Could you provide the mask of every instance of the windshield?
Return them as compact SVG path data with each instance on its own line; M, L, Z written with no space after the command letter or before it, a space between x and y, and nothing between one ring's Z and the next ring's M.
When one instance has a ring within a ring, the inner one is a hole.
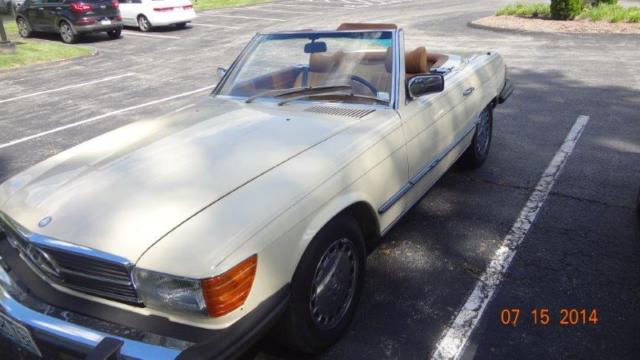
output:
M218 94L251 99L293 96L308 99L322 99L322 94L332 94L331 101L343 101L369 103L374 102L388 104L391 92L393 60L392 51L392 31L369 31L362 32L302 33L272 34L259 35L254 44L238 62L223 84ZM323 91L315 91L313 95L307 95L310 89L323 88Z

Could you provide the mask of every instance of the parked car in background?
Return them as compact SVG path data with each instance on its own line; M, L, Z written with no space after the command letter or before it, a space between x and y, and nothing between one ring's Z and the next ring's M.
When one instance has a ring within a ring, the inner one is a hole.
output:
M4 12L4 13L13 15L14 13L15 15L16 9L25 1L23 0L0 0L0 13Z
M178 28L184 28L188 22L192 21L196 16L192 3L188 0L122 0L120 8L124 24L128 26L135 26L144 32L150 31L153 27L174 25Z
M29 37L34 32L59 33L64 43L75 43L81 35L88 33L106 32L111 39L116 39L121 36L122 20L119 9L119 1L113 0L26 0L24 4L16 10L16 21L20 36Z

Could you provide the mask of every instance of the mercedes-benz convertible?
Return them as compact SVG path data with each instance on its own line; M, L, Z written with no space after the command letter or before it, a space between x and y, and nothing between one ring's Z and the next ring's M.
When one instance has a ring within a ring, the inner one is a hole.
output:
M349 326L362 292L367 254L390 228L416 203L455 162L467 168L479 167L488 156L491 143L494 108L508 98L513 89L500 54L488 52L465 57L427 52L426 47L406 48L402 30L391 24L343 24L337 30L258 33L223 74L211 95L157 119L134 122L58 154L9 179L0 188L0 332L33 353L45 356L50 351L100 358L228 358L238 355L268 330L286 346L303 353L318 353L335 343Z

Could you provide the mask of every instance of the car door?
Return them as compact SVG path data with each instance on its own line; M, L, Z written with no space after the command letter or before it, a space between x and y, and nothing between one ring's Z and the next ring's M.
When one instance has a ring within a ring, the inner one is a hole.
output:
M441 160L446 157L463 135L465 122L467 117L465 108L462 104L464 100L463 89L463 84L456 78L455 74L450 74L445 77L445 87L442 93L429 94L413 99L409 99L408 94L405 102L399 111L403 120L403 127L407 144L409 171L410 176L409 181L412 185L418 188L428 187L439 178L443 171L436 167ZM433 181L421 181L430 176Z
M57 29L57 24L59 17L63 10L63 7L68 6L63 3L63 0L45 0L45 2L43 5L43 29L47 31L52 31Z
M40 31L44 30L43 25L44 27L44 0L32 0L28 3L26 11L29 23L32 29L36 31Z

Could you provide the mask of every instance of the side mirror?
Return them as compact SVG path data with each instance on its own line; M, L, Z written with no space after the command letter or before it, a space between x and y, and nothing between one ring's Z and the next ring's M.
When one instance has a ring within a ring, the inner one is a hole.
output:
M439 74L420 74L414 76L408 80L407 85L407 90L411 99L415 98L431 93L435 93L440 92L444 90L444 79L443 75Z
M222 79L225 75L227 71L227 69L220 67L218 67L216 72L219 79Z

